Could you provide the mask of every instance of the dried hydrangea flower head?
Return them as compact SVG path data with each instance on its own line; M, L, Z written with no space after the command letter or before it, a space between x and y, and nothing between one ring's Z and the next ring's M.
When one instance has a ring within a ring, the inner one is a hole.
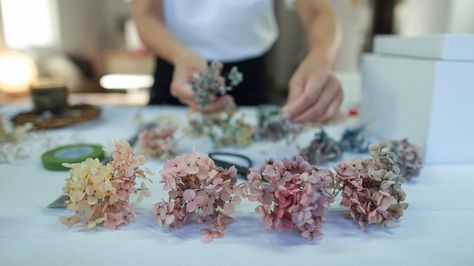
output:
M136 140L137 140L138 152L152 158L161 160L173 155L173 151L175 146L175 140L174 135L179 125L179 120L177 117L170 115L161 115L145 121L140 113L136 113L130 120L137 125L139 129ZM132 146L134 141L130 141Z
M370 138L366 130L365 131L365 126L361 126L351 129L346 129L343 134L341 140L341 146L342 144L344 150L346 150L357 153L364 153L368 152L368 147L370 144Z
M0 114L0 144L3 143L9 142L10 143L17 143L26 140L31 136L31 132L33 131L34 127L32 123L26 123L22 125L16 126L12 126L8 127L4 121L2 116Z
M235 103L232 103L226 108L224 112L207 114L202 114L201 112L189 111L187 115L188 117L188 123L189 127L187 129L187 133L193 136L203 136L208 135L211 127L218 126L222 126L233 118L238 109Z
M400 169L400 173L402 177L406 180L408 180L419 175L421 169L423 165L422 161L423 161L421 154L420 148L410 143L407 139L404 139L400 141L394 141L390 142L390 150L396 154L398 158L398 162Z
M170 126L166 126L162 127L156 127L148 129L145 129L139 133L138 138L138 145L140 152L151 157L159 159L163 159L172 156L175 144L174 134L177 128Z
M16 160L28 158L29 154L28 149L27 150L28 144L24 142L31 139L36 136L32 133L34 128L33 123L26 123L22 125L18 126L14 126L6 123L0 114L0 164L5 163L9 163Z
M348 160L335 166L336 176L337 183L342 192L342 196L341 205L348 207L350 216L363 228L371 224L376 224L382 227L387 226L393 227L396 221L404 214L404 210L409 206L404 201L406 195L401 188L400 175L400 170L397 164L397 159L395 154L388 150L388 143L374 144L369 147L372 157L368 159L358 159Z
M248 198L252 201L257 201L261 204L255 210L262 218L266 227L271 230L279 229L288 230L296 229L305 239L311 239L320 234L320 227L325 221L325 217L328 207L333 200L333 194L329 190L334 187L334 178L332 172L328 170L319 168L314 168L299 155L294 161L288 159L278 160L268 160L257 168L251 170L248 176Z
M63 188L63 192L67 194L69 198L65 203L68 209L74 212L74 215L70 217L61 217L61 221L67 225L76 225L83 222L89 230L102 223L109 228L113 229L122 224L126 224L135 219L135 216L130 199L131 194L138 194L138 202L144 197L149 195L149 192L142 181L140 189L136 189L136 178L146 179L147 172L139 167L144 163L144 158L140 156L136 157L133 153L132 149L126 140L115 144L115 147L110 164L102 165L98 159L87 158L84 162L64 165L70 168L69 175Z
M254 128L250 124L246 122L243 115L236 116L238 109L235 104L231 104L226 110L225 112L207 115L195 112L189 114L188 117L189 125L188 132L194 136L198 136L207 135L216 147L223 147L235 145L241 147L246 147L253 143Z
M243 75L238 70L235 66L231 69L227 77L229 80L228 85L226 85L226 78L221 75L223 67L222 63L216 61L212 61L206 71L202 73L197 73L193 75L192 82L192 89L194 93L195 101L199 106L204 107L208 105L213 101L215 97L222 96L224 95L234 87L238 85L243 79Z
M292 124L282 115L280 107L273 105L263 105L258 107L257 112L257 116L258 124L256 132L256 137L259 139L263 139L273 141L278 141L282 139L286 139L288 143L295 141L298 136L303 132L304 127L301 125Z
M299 155L301 156L310 163L314 165L324 163L330 161L334 161L340 159L343 153L343 147L340 142L337 141L328 136L328 135L324 129L321 129L321 131L316 133L314 138L307 147L304 148L299 151Z
M225 226L232 221L231 215L240 202L246 191L244 185L236 185L236 179L237 171L235 167L224 169L215 165L214 161L204 154L196 152L184 154L166 162L163 169L160 173L164 184L164 189L168 190L169 200L160 202L155 205L155 212L156 218L159 224L172 228L176 228L189 222L208 223L208 227L203 230L202 242L210 242L214 238L218 238L223 236Z

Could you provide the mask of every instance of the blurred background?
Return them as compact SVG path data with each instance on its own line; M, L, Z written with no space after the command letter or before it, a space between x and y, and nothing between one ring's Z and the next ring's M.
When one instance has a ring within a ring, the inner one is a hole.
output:
M111 104L144 105L148 103L148 89L153 81L151 74L153 70L154 56L146 51L139 40L131 14L131 1L116 0L0 0L0 102L27 101L29 83L39 78L52 78L66 83L72 95L81 101L96 102ZM389 34L414 35L436 33L474 33L474 17L471 13L474 8L474 1L470 0L331 0L342 28L342 41L334 67L335 72L344 85L356 88L360 83L359 69L361 54L371 51L373 37L377 34ZM296 14L286 8L282 1L276 0L275 5L277 18L280 28L280 37L267 57L269 63L265 72L271 82L269 89L273 91L273 100L276 104L284 101L290 76L305 52L305 41L302 27Z

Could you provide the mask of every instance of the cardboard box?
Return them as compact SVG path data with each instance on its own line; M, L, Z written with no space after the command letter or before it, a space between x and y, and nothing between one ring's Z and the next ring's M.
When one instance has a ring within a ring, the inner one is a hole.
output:
M412 142L423 147L426 163L431 164L458 163L474 163L474 35L436 35L432 36L410 37L383 36L377 37L375 41L375 53L363 56L363 85L361 113L362 120L368 123L368 129L378 137L384 139L400 139L406 137Z

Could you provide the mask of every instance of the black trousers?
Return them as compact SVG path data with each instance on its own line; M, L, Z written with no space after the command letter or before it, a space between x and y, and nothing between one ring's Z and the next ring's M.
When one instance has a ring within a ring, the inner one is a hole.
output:
M269 103L266 93L265 63L264 56L259 57L231 63L225 63L222 73L225 76L233 66L237 66L239 71L243 73L243 81L228 94L233 96L237 105L255 105ZM154 76L155 81L151 89L149 105L157 104L180 105L182 104L174 97L170 93L170 88L174 67L165 61L157 57Z

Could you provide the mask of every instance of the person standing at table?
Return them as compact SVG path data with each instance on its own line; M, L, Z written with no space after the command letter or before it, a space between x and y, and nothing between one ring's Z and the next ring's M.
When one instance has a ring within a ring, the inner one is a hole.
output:
M264 56L278 38L278 30L274 13L274 4L271 0L135 0L133 6L133 15L142 41L157 57L155 79L150 98L150 104L185 104L204 113L211 113L224 109L230 101L229 96L223 96L218 98L208 106L202 109L195 103L190 82L193 73L205 71L207 67L207 60L218 60L224 62L224 71L235 65L243 73L244 81L230 93L238 105L254 105L266 102L264 90ZM290 0L285 3L296 10L306 31L309 42L309 51L289 80L289 96L282 112L293 122L298 123L325 121L331 118L338 112L342 99L342 91L340 83L331 73L330 68L337 46L337 23L335 15L328 0Z

